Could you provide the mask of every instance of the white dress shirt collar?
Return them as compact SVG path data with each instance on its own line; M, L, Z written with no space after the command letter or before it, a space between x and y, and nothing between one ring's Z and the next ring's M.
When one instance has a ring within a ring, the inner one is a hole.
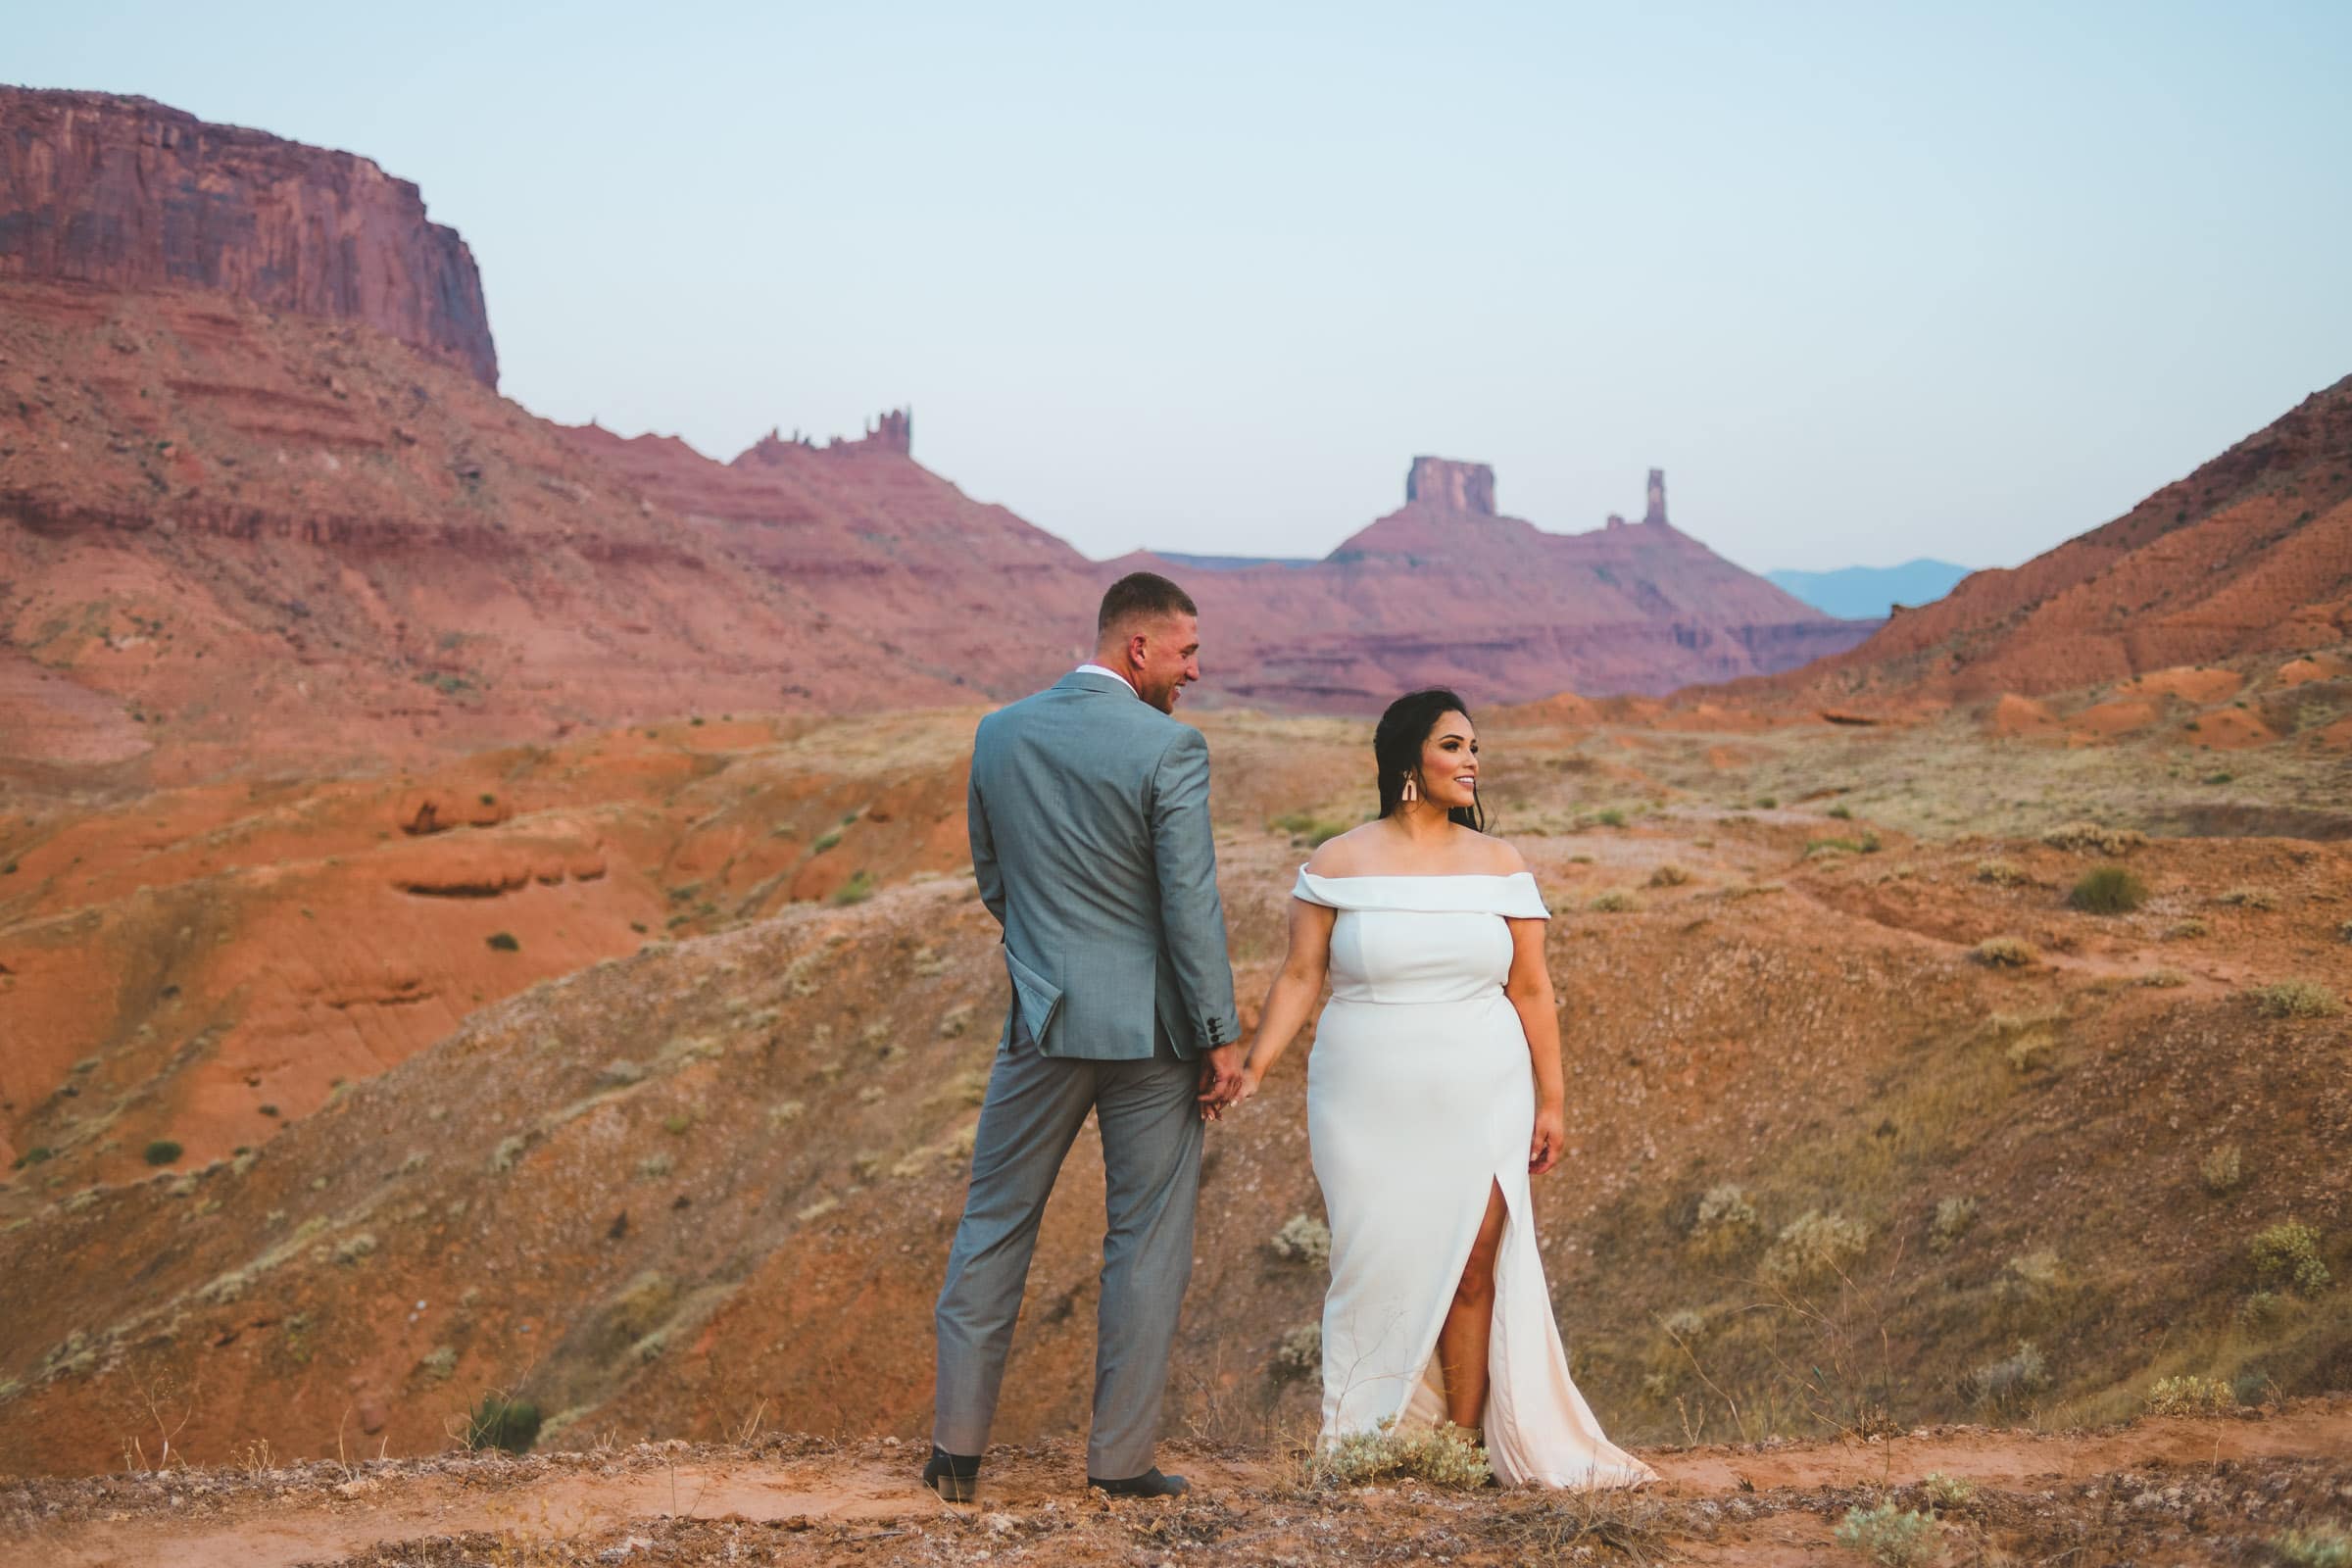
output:
M1084 674L1096 674L1104 676L1117 681L1133 690L1133 683L1118 672L1094 662L1090 662L1079 664L1074 672Z

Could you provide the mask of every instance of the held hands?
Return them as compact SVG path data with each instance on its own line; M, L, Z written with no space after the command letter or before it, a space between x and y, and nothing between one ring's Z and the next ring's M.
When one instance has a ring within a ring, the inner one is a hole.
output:
M1558 1106L1540 1106L1537 1112L1531 1146L1529 1168L1531 1175L1542 1175L1553 1168L1563 1155L1565 1145L1564 1113Z
M1217 1120L1225 1106L1240 1098L1237 1093L1245 1075L1242 1067L1243 1046L1238 1042L1210 1050L1202 1057L1200 1074L1200 1088L1197 1098L1203 1120Z
M1226 1110L1252 1097L1259 1087L1261 1076L1256 1069L1243 1065L1220 1092L1204 1089L1200 1098L1201 1118L1210 1121L1220 1120Z

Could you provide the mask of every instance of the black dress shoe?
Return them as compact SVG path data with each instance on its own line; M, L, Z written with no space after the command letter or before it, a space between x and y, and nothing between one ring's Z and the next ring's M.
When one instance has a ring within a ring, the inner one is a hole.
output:
M955 1502L970 1502L975 1496L980 1457L950 1454L935 1445L922 1473L925 1485L934 1489L943 1499Z
M1166 1475L1155 1467L1139 1476L1121 1480L1110 1480L1088 1475L1088 1485L1112 1496L1133 1496L1146 1497L1180 1496L1189 1492L1189 1483L1181 1476Z

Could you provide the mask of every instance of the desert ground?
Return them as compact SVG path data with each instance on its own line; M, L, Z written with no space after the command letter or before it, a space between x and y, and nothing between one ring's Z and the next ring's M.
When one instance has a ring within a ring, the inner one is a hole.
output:
M98 780L21 793L0 829L0 994L21 1030L4 1065L10 1178L0 1193L0 1448L12 1524L55 1562L1026 1561L1793 1559L1822 1550L1855 1505L1933 1511L1951 1560L2039 1560L2080 1540L2095 1560L2271 1560L2279 1532L2352 1521L2345 1436L2352 956L2351 662L2338 648L2032 700L1945 706L1862 725L1797 711L1563 699L1484 715L1489 808L1544 886L1569 1064L1571 1158L1536 1189L1546 1265L1577 1378L1613 1433L1654 1458L1669 1485L1606 1504L1445 1491L1408 1476L1337 1487L1306 1465L1320 1203L1305 1157L1300 1053L1212 1139L1169 1430L1203 1490L1179 1507L1090 1505L1074 1484L1091 1356L1099 1157L1082 1137L1045 1225L981 1509L949 1511L907 1483L928 1419L928 1317L1005 988L960 833L968 710L823 720L710 713L425 764L149 790ZM1365 724L1206 710L1236 975L1250 1013L1280 956L1283 900L1308 845L1365 814Z

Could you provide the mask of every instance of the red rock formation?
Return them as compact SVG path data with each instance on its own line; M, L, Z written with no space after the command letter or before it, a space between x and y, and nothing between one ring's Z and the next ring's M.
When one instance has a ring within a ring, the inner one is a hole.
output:
M1646 508L1643 521L1648 524L1665 525L1667 521L1664 475L1662 468L1651 468L1648 473Z
M497 363L473 258L454 229L427 221L418 190L365 158L299 145L254 130L212 124L145 98L0 86L0 277L64 279L122 289L194 287L235 295L268 309L359 321L464 367L486 385L496 385Z
M1782 669L1853 646L1873 625L1827 617L1663 522L1662 475L1652 470L1651 522L1562 536L1492 512L1493 474L1489 466L1423 458L1411 468L1405 506L1352 536L1315 566L1265 564L1240 570L1186 572L1168 565L1201 603L1209 646L1207 682L1251 703L1371 712L1401 691L1428 684L1452 684L1474 703L1522 702L1560 691L1659 694L1692 682ZM1138 555L1113 565L1150 565L1156 558Z
M1424 456L1416 457L1406 478L1406 497L1408 504L1418 503L1448 511L1494 516L1494 471L1490 466Z
M82 284L0 280L0 642L17 660L0 663L0 774L13 762L134 763L154 782L199 776L259 757L386 756L553 738L572 727L686 714L955 703L963 688L924 659L884 651L860 624L836 618L785 574L752 568L704 526L657 507L560 432L448 366L365 327L263 311L234 298L192 290L115 294ZM808 463L837 472L871 466L811 454Z
M1941 601L1900 613L1866 643L1817 666L1750 688L1758 697L1781 691L1828 702L1873 693L1958 701L2059 691L2249 654L2319 649L2352 637L2352 377L2344 378L2116 519L2017 567L1974 572Z

